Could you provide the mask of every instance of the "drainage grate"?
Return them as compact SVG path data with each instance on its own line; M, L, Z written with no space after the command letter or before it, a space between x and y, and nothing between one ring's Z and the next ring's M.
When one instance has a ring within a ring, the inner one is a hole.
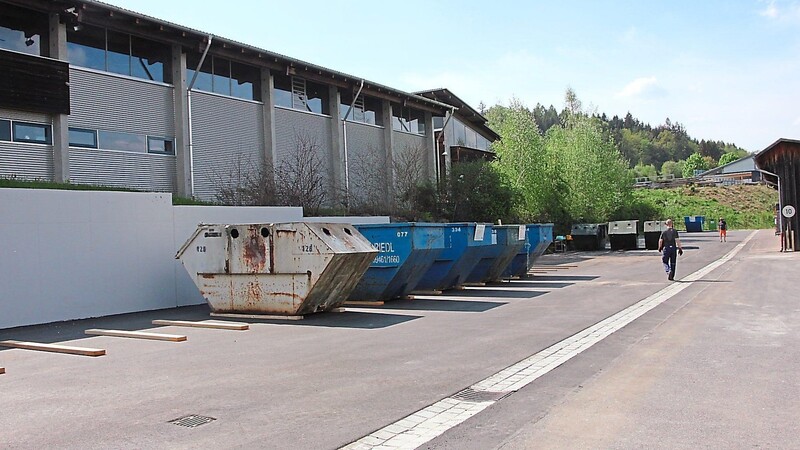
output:
M451 396L451 398L459 400L475 402L479 402L498 401L511 393L509 392L502 392L480 391L475 390L471 388L467 388Z
M170 421L169 423L181 426L190 428L194 428L211 422L217 419L215 418L206 416L196 415L190 415Z

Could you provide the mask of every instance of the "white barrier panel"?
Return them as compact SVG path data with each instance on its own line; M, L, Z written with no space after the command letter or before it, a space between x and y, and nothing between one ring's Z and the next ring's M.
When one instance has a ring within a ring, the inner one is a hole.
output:
M12 327L204 303L194 284L174 257L178 249L200 222L214 223L223 220L233 223L294 221L302 219L302 208L255 207L173 206L170 194L91 191L76 191L2 188L0 192L0 329Z

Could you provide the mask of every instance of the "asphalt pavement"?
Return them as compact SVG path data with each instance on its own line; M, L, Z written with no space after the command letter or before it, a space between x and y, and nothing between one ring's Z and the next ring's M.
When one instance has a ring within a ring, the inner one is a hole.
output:
M152 326L151 319L208 320L206 306L191 307L0 331L0 338L105 348L108 355L94 358L11 349L0 350L0 365L8 372L0 377L0 448L220 448L333 449L345 446L450 396L669 287L656 250L546 254L536 265L560 267L536 272L531 279L469 289L314 316L301 321L252 321L248 332ZM420 446L424 448L480 449L577 448L797 448L800 383L797 378L800 362L796 351L800 330L796 293L799 254L778 252L778 241L770 231L731 231L725 244L712 233L682 233L685 253L678 261L677 282L686 285L646 313L522 387ZM177 343L82 335L87 328L107 328L185 334L189 340ZM740 251L698 279L683 279L722 258L746 239ZM192 414L212 418L208 423L190 429L170 422Z

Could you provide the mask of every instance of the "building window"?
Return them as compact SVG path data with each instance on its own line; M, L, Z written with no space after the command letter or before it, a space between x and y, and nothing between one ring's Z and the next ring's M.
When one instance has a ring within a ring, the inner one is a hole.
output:
M48 42L48 20L46 15L29 10L2 3L0 7L0 48L33 55L47 56L48 51L46 43Z
M51 145L52 141L51 129L50 125L38 124L14 121L13 124L13 140L16 142L20 142L46 144Z
M453 123L454 141L451 145L466 146L466 140L467 142L466 133L466 127L462 122L457 119L452 120Z
M350 121L360 122L383 126L383 120L381 112L382 108L381 101L371 97L360 95L354 105L349 117L346 119ZM349 92L342 92L340 103L340 116L343 120L345 115L353 102L353 93Z
M11 122L8 120L0 119L0 141L11 141Z
M246 99L260 101L260 69L255 67L237 63L223 58L207 55L197 75L193 89ZM202 54L189 54L187 58L187 82L191 82L201 58Z
M74 65L155 81L169 83L171 79L169 69L169 62L171 58L170 49L167 45L102 28L82 24L78 30L67 28L67 45L69 62Z
M280 74L273 74L275 105L321 114L330 114L329 110L328 87L305 79L300 77L287 76Z
M100 149L125 151L142 153L146 152L146 136L123 132L101 131L98 132L98 143Z
M392 124L393 130L425 135L425 130L424 113L420 111L397 104L392 104Z
M73 147L90 148L98 148L97 139L97 131L94 130L75 128L69 127L69 146Z
M148 136L147 141L147 147L148 153L154 153L174 155L174 144L172 139L157 137Z

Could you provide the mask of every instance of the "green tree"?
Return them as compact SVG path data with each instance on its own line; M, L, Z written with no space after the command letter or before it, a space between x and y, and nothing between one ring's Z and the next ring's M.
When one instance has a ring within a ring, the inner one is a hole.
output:
M647 178L651 180L655 180L657 176L658 172L653 164L645 165L640 163L633 167L633 173L636 178Z
M667 161L663 163L660 173L663 177L664 176L672 175L677 178L681 178L683 175L683 169L685 162L683 161Z
M694 170L708 170L707 162L704 158L700 153L692 153L686 160L683 170L683 178L689 178L694 176Z
M497 154L497 159L493 164L514 191L519 193L520 198L516 206L516 215L525 220L549 220L552 212L548 207L551 200L559 196L554 181L553 165L545 153L543 139L533 113L517 100L511 100L509 107L494 106L488 115L490 126L500 134L501 140L495 143L494 148Z
M724 153L719 159L718 166L722 166L728 164L737 160L740 158L736 153Z
M630 199L632 180L629 173L628 164L612 142L604 135L598 119L589 117L584 114L569 114L563 127L556 127L549 129L545 137L545 153L554 163L560 177L568 188L562 195L567 221L578 220L596 222L607 220L612 213Z

